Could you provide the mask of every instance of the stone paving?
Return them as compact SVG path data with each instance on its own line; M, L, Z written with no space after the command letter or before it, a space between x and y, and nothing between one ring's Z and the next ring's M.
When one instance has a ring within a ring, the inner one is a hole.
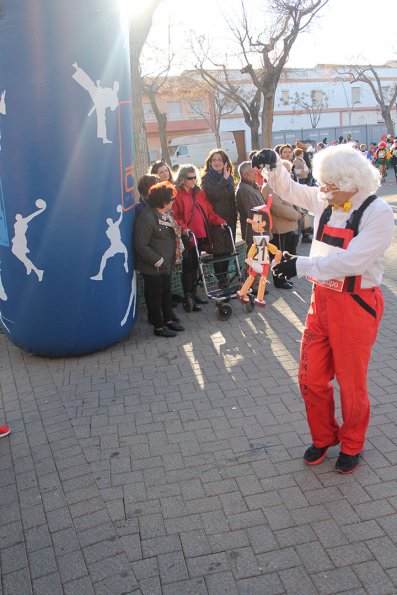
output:
M241 304L233 302L234 316L227 322L218 321L211 303L202 313L180 314L188 330L172 340L154 337L141 306L137 325L128 340L98 354L65 359L45 359L26 354L0 335L1 400L0 419L12 425L13 433L0 441L0 513L1 591L5 595L90 595L156 595L397 594L397 376L395 360L397 321L397 244L388 253L384 287L386 311L373 353L369 376L372 416L362 465L353 476L341 476L333 470L338 448L333 448L321 466L308 469L301 457L310 440L296 380L300 338L311 289L305 280L296 280L294 292L271 288L266 309L247 314ZM396 185L389 181L381 192L397 210Z

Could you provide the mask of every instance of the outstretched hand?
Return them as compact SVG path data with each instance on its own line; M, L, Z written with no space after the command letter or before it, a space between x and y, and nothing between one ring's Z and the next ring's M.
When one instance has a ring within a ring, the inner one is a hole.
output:
M272 271L274 275L282 280L287 280L297 275L297 271L296 267L297 261L297 256L289 254L290 253L284 251L282 261L272 267Z

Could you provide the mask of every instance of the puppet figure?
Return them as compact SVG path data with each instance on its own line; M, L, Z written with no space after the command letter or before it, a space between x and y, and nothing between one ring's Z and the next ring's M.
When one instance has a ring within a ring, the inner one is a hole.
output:
M253 217L246 220L251 224L253 232L253 243L247 254L247 257L245 261L248 266L248 276L241 289L237 292L237 296L242 303L246 303L250 300L248 294L255 278L259 273L260 277L259 286L255 302L258 306L265 307L265 302L264 297L269 267L269 252L274 255L275 264L281 261L282 253L275 245L269 243L269 235L265 235L265 229L268 233L272 226L272 220L270 210L273 196L269 195L266 205L257 206L252 209Z

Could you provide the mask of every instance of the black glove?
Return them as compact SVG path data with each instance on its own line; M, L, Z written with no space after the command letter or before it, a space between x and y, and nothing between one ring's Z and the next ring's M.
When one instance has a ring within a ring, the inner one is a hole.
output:
M270 169L274 169L276 167L277 157L277 153L271 149L264 148L253 156L251 164L252 164L252 167L260 168L266 165L270 165Z
M273 274L282 280L286 280L291 278L297 275L296 263L297 261L297 256L289 254L288 252L284 252L282 261L274 266L272 269Z

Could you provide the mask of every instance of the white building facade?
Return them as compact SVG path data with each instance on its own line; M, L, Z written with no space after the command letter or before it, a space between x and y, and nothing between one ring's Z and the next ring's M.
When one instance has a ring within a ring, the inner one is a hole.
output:
M363 82L348 82L342 74L349 67L334 65L319 65L311 69L285 69L278 84L275 101L273 123L273 140L275 145L281 142L293 142L297 139L310 140L315 143L327 138L329 143L342 136L366 143L373 141L378 142L381 135L387 133L386 125L383 120L379 106L369 85ZM381 85L386 95L391 95L397 83L397 62L389 62L382 66L376 67L376 71L381 81ZM245 134L247 153L251 148L250 132L237 108L233 114L222 118L221 131L231 131L244 130ZM392 109L392 119L397 132L397 107L396 102ZM253 89L248 81L241 81L247 92Z

